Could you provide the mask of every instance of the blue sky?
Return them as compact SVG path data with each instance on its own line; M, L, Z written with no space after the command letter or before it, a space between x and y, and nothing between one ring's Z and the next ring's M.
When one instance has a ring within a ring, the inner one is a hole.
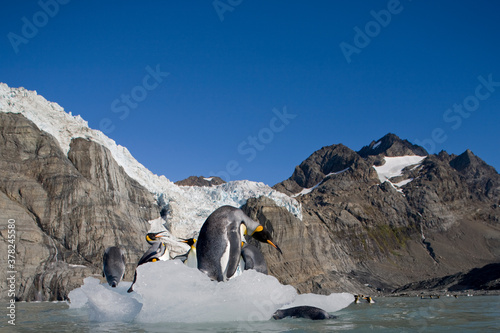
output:
M459 155L468 148L499 171L500 78L499 3L494 1L315 1L264 1L232 0L200 1L94 1L42 0L8 2L0 13L0 82L33 90L89 122L90 127L102 130L119 144L128 148L136 159L152 171L175 181L194 175L218 175L228 180L247 179L272 185L289 177L296 166L316 150L331 144L342 143L355 150L391 132L436 153L442 150Z

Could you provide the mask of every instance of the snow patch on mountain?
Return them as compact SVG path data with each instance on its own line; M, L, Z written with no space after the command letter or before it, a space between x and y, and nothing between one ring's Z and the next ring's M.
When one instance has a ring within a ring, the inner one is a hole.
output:
M230 205L239 207L252 197L266 196L274 200L278 206L283 207L298 218L302 219L301 205L294 199L261 183L246 181L235 181L212 187L178 186L165 177L154 174L135 159L125 147L119 145L100 131L89 128L88 123L79 116L73 116L56 103L47 101L43 96L38 95L36 91L30 91L23 88L11 88L0 82L0 112L20 113L33 122L42 130L52 135L66 154L69 152L71 140L75 138L83 138L91 140L102 145L108 149L118 164L123 167L126 173L155 195L158 201L167 211L167 219L170 230L174 236L179 237L191 236L198 231L202 224L209 214L222 205Z
M310 188L305 188L300 192L296 194L295 194L291 197L295 197L308 194L318 187L326 178L331 176L340 174L350 169L349 168L349 167L347 168L337 172L332 172L326 175L325 176L319 183L314 186Z
M382 142L383 141L379 141L375 143L372 147L372 149L376 149Z
M409 166L420 164L427 156L405 156L389 157L385 156L384 159L385 163L380 166L373 166L377 172L379 179L381 183L385 182L385 181L397 176L401 176L403 169Z
M405 156L389 157L385 156L384 159L385 163L380 166L372 166L377 172L379 179L381 183L387 181L391 183L399 192L403 193L400 187L404 186L413 180L412 178L401 181L397 183L390 182L393 177L397 177L403 175L403 170L408 167L414 165L414 168L412 170L419 166L426 157L427 156Z

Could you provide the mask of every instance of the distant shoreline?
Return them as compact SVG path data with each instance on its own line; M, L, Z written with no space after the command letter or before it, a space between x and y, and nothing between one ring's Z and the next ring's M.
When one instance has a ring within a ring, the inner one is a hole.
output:
M384 293L378 296L381 297L411 297L430 296L451 297L456 296L460 297L481 296L500 296L500 290L475 290L453 291L447 291L425 290L415 290L417 291L394 293Z

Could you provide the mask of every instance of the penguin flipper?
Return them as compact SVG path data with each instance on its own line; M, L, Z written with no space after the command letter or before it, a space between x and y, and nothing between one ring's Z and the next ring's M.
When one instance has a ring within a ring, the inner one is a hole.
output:
M174 260L177 259L181 260L183 263L187 260L189 252L189 251L184 254L178 255L173 258Z
M106 251L103 256L103 265L102 276L105 277L105 272L106 266L108 259L108 255L107 251Z
M230 229L227 234L228 238L228 246L230 246L229 251L229 258L225 272L226 278L230 278L234 275L236 271L240 261L241 251L241 242L239 232L239 230Z
M126 270L126 260L124 255L122 252L121 258L122 256L122 260L124 267L123 273L121 279L124 279Z
M135 271L134 276L133 282L132 283L130 287L127 291L127 293L130 293L134 291L133 289L133 285L135 284L137 276L137 271Z
M139 260L137 266L141 265L147 262L151 261L152 258L156 258L161 251L161 243L157 242L155 242L143 255Z
M254 269L255 265L255 264L252 258L248 256L242 255L243 259L245 263L245 270Z

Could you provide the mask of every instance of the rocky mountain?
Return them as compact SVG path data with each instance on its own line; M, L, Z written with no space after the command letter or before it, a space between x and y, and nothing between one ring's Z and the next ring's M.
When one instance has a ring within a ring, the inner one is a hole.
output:
M175 239L195 236L207 216L218 207L227 204L241 208L268 228L283 251L283 256L266 246L262 247L270 272L283 283L294 285L299 291L326 294L333 292L373 293L376 289L384 292L450 276L459 282L469 271L487 266L489 273L500 260L500 175L469 150L458 156L444 152L430 156L423 148L389 134L356 152L341 144L322 147L294 169L292 176L271 188L261 183L239 181L226 183L215 177L192 177L174 184L164 177L154 175L133 158L128 151L98 131L90 129L85 121L33 92L0 84L0 212L2 221L16 221L16 295L19 300L62 300L89 275L100 276L104 249L112 244L124 248L127 261L126 280L131 280L136 262L148 246L143 235L149 231L168 230L172 236L168 245L173 255L186 251ZM8 234L6 222L0 225L0 245L7 254ZM0 270L0 294L7 295L6 272ZM486 281L480 285L493 287L499 284ZM7 257L2 257L0 264L7 268Z
M285 281L293 280L297 271L287 269L292 261L295 267L314 267L312 274L303 269L298 285L300 291L329 292L335 290L363 290L367 293L374 288L386 292L409 283L460 273L500 261L500 176L494 169L469 151L457 156L442 152L437 155L428 155L424 149L399 138L393 134L389 134L356 152L342 145L324 147L314 153L297 167L290 178L273 187L294 197L302 204L303 218L301 222L264 199L247 202L247 211L262 222L272 221L276 239L284 251L283 259L275 258L276 254L263 249L266 255L271 257L269 268ZM290 232L297 236L290 239Z

